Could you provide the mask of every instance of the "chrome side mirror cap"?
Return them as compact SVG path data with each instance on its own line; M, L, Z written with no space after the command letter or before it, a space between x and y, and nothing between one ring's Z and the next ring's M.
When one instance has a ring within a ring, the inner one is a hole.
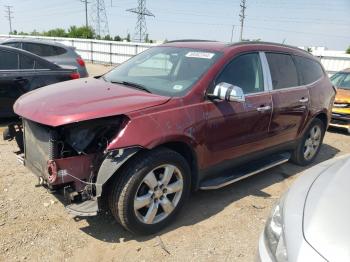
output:
M233 85L228 83L222 82L215 86L213 93L213 94L208 95L211 97L232 102L245 102L245 96L243 91L242 88Z

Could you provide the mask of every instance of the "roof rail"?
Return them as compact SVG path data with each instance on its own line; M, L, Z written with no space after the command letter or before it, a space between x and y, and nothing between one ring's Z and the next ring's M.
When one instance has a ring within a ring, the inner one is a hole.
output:
M217 42L219 41L212 40L208 40L192 39L178 39L180 40L175 40L167 41L164 43L168 43L183 42Z
M232 46L246 44L255 44L272 45L284 47L287 47L293 49L295 49L299 51L304 51L306 53L311 54L305 50L298 47L285 44L281 43L270 42L262 41L242 41L240 42L230 43L226 46Z

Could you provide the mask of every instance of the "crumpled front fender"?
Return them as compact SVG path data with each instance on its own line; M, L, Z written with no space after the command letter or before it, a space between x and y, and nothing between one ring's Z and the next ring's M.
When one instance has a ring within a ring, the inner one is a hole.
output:
M108 152L99 169L97 176L95 185L96 189L96 197L100 197L102 193L102 188L103 186L117 171L125 162L143 148L139 147L131 147L129 148L119 149Z

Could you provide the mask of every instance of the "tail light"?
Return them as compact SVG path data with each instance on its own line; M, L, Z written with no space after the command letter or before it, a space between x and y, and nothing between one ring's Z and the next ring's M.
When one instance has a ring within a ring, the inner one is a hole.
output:
M71 79L79 79L80 78L80 74L78 72L74 72L70 74Z
M85 67L85 63L83 59L80 57L79 56L76 60L79 65L83 67Z

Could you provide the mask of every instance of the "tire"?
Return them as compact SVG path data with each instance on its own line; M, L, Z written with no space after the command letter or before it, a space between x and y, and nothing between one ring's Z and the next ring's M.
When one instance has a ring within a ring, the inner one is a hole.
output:
M307 129L297 146L295 150L292 152L291 161L292 162L298 165L302 166L306 166L310 164L314 161L318 154L320 150L323 140L325 133L325 126L323 122L319 119L315 118ZM319 130L320 134L319 133L318 145L316 149L315 147L317 143L315 138L311 138L312 134L311 133L313 130L315 133L315 130ZM314 149L313 153L311 154L307 157L307 151L306 153L307 148L311 149L309 148L313 147Z
M175 218L185 203L190 193L191 177L189 166L187 162L181 155L174 151L164 148L159 148L151 151L142 152L130 161L121 171L118 175L118 179L115 179L109 192L109 207L113 215L120 224L133 233L145 235L152 234L159 231L170 224ZM156 185L154 177L157 181Z

